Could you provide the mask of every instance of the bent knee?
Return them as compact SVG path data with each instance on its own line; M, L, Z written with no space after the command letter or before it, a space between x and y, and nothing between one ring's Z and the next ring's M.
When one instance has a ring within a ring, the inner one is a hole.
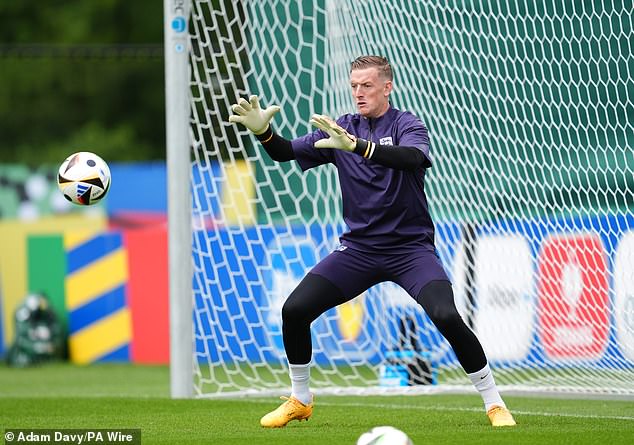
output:
M464 323L459 313L455 307L455 305L451 305L452 307L441 306L435 307L428 311L426 311L429 317L436 326L441 327L448 327L453 326L460 325Z
M433 281L425 285L415 300L420 304L434 324L442 326L451 325L455 323L463 323L462 319L455 305L453 293L451 285L448 281Z
M283 321L287 321L300 320L304 318L306 313L305 306L296 302L295 300L289 297L284 304L281 312Z

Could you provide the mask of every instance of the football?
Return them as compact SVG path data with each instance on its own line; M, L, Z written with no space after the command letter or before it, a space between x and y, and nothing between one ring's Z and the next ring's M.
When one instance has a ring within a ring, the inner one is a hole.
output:
M402 431L391 426L379 426L373 428L369 431L362 434L357 441L357 445L413 445L413 443L409 437Z
M89 152L78 152L69 156L61 165L59 169L57 180L59 188L66 199L74 204L86 206L95 204L105 197L109 189L111 182L111 176L109 168L106 162L96 154Z

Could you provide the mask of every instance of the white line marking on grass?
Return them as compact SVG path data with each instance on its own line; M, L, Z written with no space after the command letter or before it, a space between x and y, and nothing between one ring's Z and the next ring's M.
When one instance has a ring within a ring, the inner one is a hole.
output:
M457 412L475 412L484 413L484 410L479 408L469 408L453 407L432 405L428 406L395 404L371 403L353 403L347 402L343 403L325 402L318 402L319 406L349 407L366 408L402 409L407 410L437 411ZM513 414L525 416L558 417L563 417L585 419L598 419L615 420L634 421L634 417L630 416L597 415L589 414L583 414L556 412L524 411L525 410L512 410ZM270 403L270 400L266 401L263 399L251 399L251 401L259 403Z
M392 409L422 410L427 411L450 411L473 412L484 412L484 409L474 408L464 408L456 407L434 406L403 405L395 404L380 404L370 403L366 404L360 403L336 403L326 402L322 405L333 406L368 407ZM585 418L600 419L608 419L617 420L634 421L634 417L626 416L595 415L589 414L561 413L512 410L513 414L534 416L555 417Z

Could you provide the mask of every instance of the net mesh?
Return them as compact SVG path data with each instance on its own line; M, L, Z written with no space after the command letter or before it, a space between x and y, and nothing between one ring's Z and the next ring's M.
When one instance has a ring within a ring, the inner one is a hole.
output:
M350 62L362 53L387 56L395 71L394 107L417 114L429 127L434 165L427 178L427 192L436 227L436 246L454 285L457 307L483 343L499 384L521 390L634 395L634 193L632 27L634 14L631 2L490 2L278 0L259 2L194 0L190 23L191 111L195 327L195 388L201 397L286 390L289 384L281 335L281 308L285 298L310 268L335 248L344 227L335 168L327 165L302 173L296 162L273 163L245 128L227 122L232 102L257 93L263 105L280 104L281 110L273 122L276 132L289 139L310 132L309 116L316 112L336 117L355 110L348 84ZM452 351L419 307L397 285L383 282L348 303L325 313L312 326L314 352L312 382L319 391L395 392L470 387Z

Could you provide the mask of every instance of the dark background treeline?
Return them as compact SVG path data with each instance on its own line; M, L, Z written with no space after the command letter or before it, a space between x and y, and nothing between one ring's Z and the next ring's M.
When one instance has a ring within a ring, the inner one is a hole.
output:
M97 152L107 159L118 161L165 159L163 24L163 2L159 0L46 0L0 1L0 163L18 162L32 165L60 162L71 151L87 150Z

